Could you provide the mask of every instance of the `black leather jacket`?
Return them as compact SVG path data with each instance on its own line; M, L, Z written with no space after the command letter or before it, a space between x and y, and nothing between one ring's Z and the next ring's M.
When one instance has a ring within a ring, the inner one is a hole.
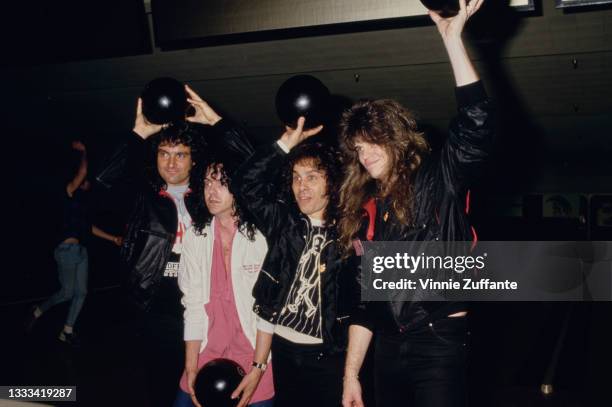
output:
M373 220L367 215L361 231L366 231L370 221L375 223L373 241L427 241L438 240L445 242L473 240L475 236L467 215L467 206L466 199L471 183L481 170L489 154L494 132L494 122L492 112L492 103L488 100L482 82L456 88L458 104L458 115L451 123L447 140L439 152L428 157L418 171L415 178L415 206L414 210L415 222L410 226L405 226L399 223L385 200L376 200L376 214ZM371 330L378 329L389 332L404 332L415 327L456 312L466 310L466 304L454 302L413 302L400 296L396 301L363 303L352 313L351 324L361 325ZM367 240L364 233L361 240Z
M297 269L297 265L306 243L305 239L312 226L309 219L299 211L297 207L277 198L281 172L285 166L287 154L275 143L260 148L240 169L233 182L233 189L235 196L244 208L248 208L255 221L257 227L266 237L269 249L253 292L255 299L254 312L262 318L272 323L277 321L280 310L284 304ZM337 244L330 244L323 250L321 257L326 269L321 275L323 330L323 343L329 353L341 351L346 347L349 312L356 306L359 300L359 289L355 266L356 256L342 261ZM335 227L331 226L328 230L334 238L336 232Z
M164 268L170 257L177 229L178 216L175 204L162 190L155 190L147 180L144 174L144 165L149 144L137 135L132 132L119 147L96 179L105 186L109 188L121 181L126 181L138 189L136 201L130 216L121 251L121 258L127 272L127 287L136 304L145 311L149 306L163 275ZM211 148L216 144L214 138L232 140L236 138L231 133L240 131L227 120L221 120L213 127L214 131L207 134L206 145ZM247 157L252 151L251 145L247 142L232 147L231 153ZM195 212L186 198L185 203L191 215Z
M177 209L173 201L161 190L155 190L146 180L144 174L144 165L149 143L132 132L115 152L104 168L95 179L108 188L120 182L128 182L137 189L136 201L130 215L120 254L121 259L127 273L126 285L136 305L145 311L149 306L163 275L164 268L170 257L178 223Z

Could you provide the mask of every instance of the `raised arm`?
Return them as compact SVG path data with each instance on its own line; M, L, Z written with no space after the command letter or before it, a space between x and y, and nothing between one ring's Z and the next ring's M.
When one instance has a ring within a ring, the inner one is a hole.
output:
M106 187L109 188L126 179L131 180L137 179L142 177L144 173L144 168L143 163L145 158L146 146L145 141L150 137L159 132L163 126L149 123L142 112L142 100L139 98L137 102L136 115L133 130L118 147L107 161L101 172L96 176L96 180Z
M204 100L189 86L185 84L185 90L189 96L188 101L194 108L195 114L186 118L187 121L213 127L215 135L206 139L210 146L216 149L215 154L219 155L218 158L232 170L252 155L254 149L243 129L236 125L231 121L223 118Z
M437 13L433 11L429 11L430 16L436 25L441 36L446 50L448 54L454 75L457 87L472 84L480 79L470 59L466 50L462 39L462 35L465 24L472 15L478 11L484 0L472 0L466 6L466 0L459 0L460 6L459 13L455 16L448 18L443 18Z
M447 141L441 153L443 172L446 184L457 193L464 193L474 179L482 169L482 165L488 157L494 132L492 104L488 98L483 85L470 59L462 39L462 34L466 23L480 8L484 0L472 0L466 5L466 0L460 0L460 11L455 17L443 18L433 11L428 12L438 29L449 57L456 83L456 93L458 108L458 115L451 123Z
M72 144L72 148L77 151L81 154L79 167L75 175L71 181L66 185L66 191L69 197L72 197L74 193L80 186L86 178L88 169L88 163L86 149L85 145L79 141L74 141Z
M458 107L458 114L451 122L446 142L441 151L441 162L444 167L443 172L445 183L457 193L464 193L480 175L484 165L489 156L495 131L495 115L493 103L488 99L482 83L479 81L471 84L456 88L456 92Z
M314 135L321 131L322 126L307 131L303 130L305 119L300 117L296 129L287 128L278 141L270 145L265 146L257 150L244 165L242 165L234 178L232 186L236 197L243 207L247 208L252 216L257 227L266 237L273 235L275 230L286 220L288 205L284 202L279 200L278 194L280 190L281 175L286 162L287 155L292 148L305 139Z
M288 208L287 204L279 199L278 194L280 189L281 177L281 170L285 164L287 153L276 143L259 147L254 153L238 170L232 180L231 190L242 208L246 208L258 230L267 238L274 236L276 230L287 219Z

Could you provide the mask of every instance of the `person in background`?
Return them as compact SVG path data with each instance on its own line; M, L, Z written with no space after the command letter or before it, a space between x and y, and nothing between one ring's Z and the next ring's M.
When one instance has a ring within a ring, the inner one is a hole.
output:
M91 182L87 179L88 171L88 164L86 146L80 141L73 141L72 148L80 154L78 167L75 174L65 186L62 205L63 210L60 233L58 237L59 242L54 251L54 257L57 264L60 285L60 289L45 301L33 307L26 323L26 327L28 331L32 329L36 321L48 310L58 304L70 301L70 305L64 326L58 337L62 342L75 346L80 342L74 328L87 295L88 271L88 253L86 245L91 234L98 237L109 241L118 246L122 245L122 238L108 233L92 224L88 199L88 194L91 188Z

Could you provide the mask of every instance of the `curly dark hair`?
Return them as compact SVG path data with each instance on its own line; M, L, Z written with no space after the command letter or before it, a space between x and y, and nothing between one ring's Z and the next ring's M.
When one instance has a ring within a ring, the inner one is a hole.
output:
M388 99L363 100L356 103L344 113L340 123L340 146L346 162L346 173L340 189L340 205L342 213L339 224L340 234L340 243L345 253L352 249L352 240L360 228L364 204L370 199L376 197L385 197L389 199L394 213L399 222L404 225L408 225L413 221L414 189L414 176L425 158L430 153L430 148L422 132L419 131L413 114L396 101ZM389 156L391 163L391 174L388 180L374 180L360 163L355 144L358 140L382 146Z
M203 155L206 145L205 138L206 128L187 122L176 122L163 129L157 134L151 137L151 148L145 171L148 181L151 186L156 192L166 188L166 183L161 177L157 168L157 154L159 146L164 145L175 146L181 144L190 147L192 160L196 165L204 158Z
M190 181L191 192L185 196L186 203L190 209L190 213L192 217L192 225L197 235L202 235L204 230L212 221L213 216L209 211L206 205L204 197L205 180L208 171L212 170L211 175L215 176L220 175L220 182L225 186L231 188L231 180L229 175L224 169L223 163L212 158L203 162L203 165L196 165L192 171ZM236 225L239 232L244 234L250 241L254 241L257 230L247 211L243 211L238 202L234 200L233 208L234 210L233 214L237 219Z
M331 145L318 141L305 140L290 151L284 173L284 194L290 197L290 202L297 206L292 189L293 168L295 164L305 162L311 164L316 168L325 173L326 184L326 188L328 199L328 204L324 213L324 221L326 225L335 225L338 220L339 186L342 179L342 172L341 157L338 149Z

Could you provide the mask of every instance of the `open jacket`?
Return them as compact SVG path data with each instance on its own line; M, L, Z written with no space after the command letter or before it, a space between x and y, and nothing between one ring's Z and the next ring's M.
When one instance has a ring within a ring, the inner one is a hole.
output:
M179 286L183 294L182 303L185 308L184 317L184 340L202 340L200 352L206 347L209 327L209 320L204 308L210 301L212 262L213 249L216 223L212 222L204 228L201 234L197 234L192 227L187 231L183 245L180 263L180 271L178 277ZM252 311L254 300L251 294L252 289L256 281L267 250L267 245L264 237L258 230L253 241L248 239L243 230L238 230L232 244L231 268L233 293L240 324L245 335L255 349L257 326L257 317Z
M240 169L233 182L233 191L243 208L248 208L258 228L267 239L269 250L252 294L255 298L254 312L261 318L273 324L277 321L281 309L285 302L295 274L300 257L312 228L310 220L298 210L296 206L279 198L279 186L282 182L281 174L286 165L287 154L275 143L260 147ZM325 268L321 275L321 307L323 322L322 327L323 343L329 353L338 352L346 347L349 311L355 307L359 299L358 281L356 275L357 268L352 262L357 258L342 260L337 244L331 244L326 246L321 255ZM335 225L329 225L328 230L333 240L336 235Z
M96 178L101 184L109 188L120 182L129 182L137 191L136 201L130 215L120 254L122 262L127 272L126 285L132 297L138 307L147 310L163 276L164 269L170 257L175 239L178 222L177 208L172 200L163 190L155 189L147 180L144 168L149 159L147 155L151 144L132 132L117 149L103 169ZM239 130L226 120L220 120L212 129L204 144L211 145L211 138L233 140L231 133ZM249 155L252 149L248 141L234 147L232 151L243 153L245 157ZM185 203L190 214L195 213L186 198Z
M464 241L476 241L476 235L468 219L469 203L469 187L482 170L489 153L494 132L494 125L492 104L486 95L483 85L479 82L456 88L459 115L451 121L448 137L441 150L427 157L414 177L414 222L410 225L402 225L396 218L388 200L377 199L370 202L370 212L364 213L361 240L418 242L435 240L443 242ZM413 293L405 293L403 299L401 294L394 297L392 301L382 302L361 303L353 313L351 324L361 325L371 330L378 328L393 332L404 332L426 323L453 313L466 310L466 304L454 302L413 302L407 297ZM436 277L441 278L442 272Z

